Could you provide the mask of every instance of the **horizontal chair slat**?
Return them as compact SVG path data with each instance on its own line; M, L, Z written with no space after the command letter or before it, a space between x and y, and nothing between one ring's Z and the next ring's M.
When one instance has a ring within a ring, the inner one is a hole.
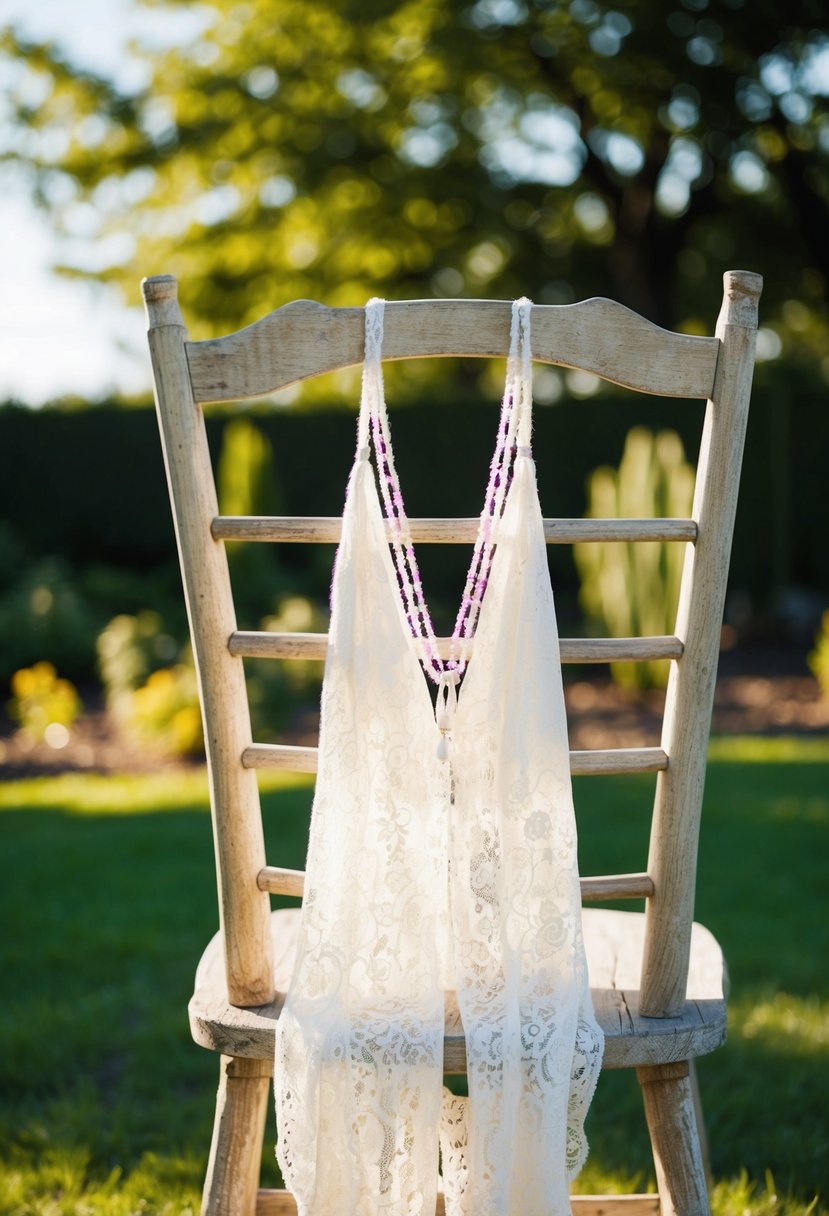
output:
M603 663L630 660L679 659L683 652L683 644L677 636L650 636L652 637L609 639L559 639L561 662L570 663ZM325 660L328 635L318 633L237 631L231 635L227 645L231 654L251 658ZM456 657L459 645L455 639L436 638L438 654L443 659ZM469 644L470 654L474 649L474 640Z
M569 305L534 306L532 314L532 347L534 361L585 370L625 387L657 395L703 399L711 395L719 350L718 339L667 332L613 300L595 298ZM365 317L364 308L333 308L303 299L287 304L243 330L220 338L185 344L195 401L236 400L266 395L310 377L361 363L364 357ZM383 360L449 356L499 358L508 354L512 303L506 301L466 300L417 300L387 302L384 319Z
M546 544L604 542L666 541L671 542L696 542L698 529L696 521L684 518L602 519L568 518L547 518L543 520ZM274 517L218 516L212 521L211 532L214 539L229 541L338 544L341 536L342 517ZM409 520L411 539L416 543L475 543L480 519L476 518L418 518ZM391 531L387 524L387 532L391 540Z
M580 881L582 898L591 901L598 901L627 898L640 898L652 896L655 886L648 874L636 873L602 876L582 877ZM301 871L266 865L257 876L257 884L260 889L276 895L300 897L304 894L305 873Z
M632 748L582 751L570 751L570 767L572 775L606 775L653 772L667 769L669 759L663 749L654 747ZM318 751L316 747L255 743L244 749L241 762L245 768L260 769L275 769L314 774L317 770Z
M569 1198L573 1216L659 1216L660 1206L659 1195L654 1193L630 1193L621 1195L574 1195ZM260 1189L257 1194L254 1216L295 1216L297 1209L296 1201L290 1192L273 1189ZM435 1216L445 1216L444 1195L438 1193Z

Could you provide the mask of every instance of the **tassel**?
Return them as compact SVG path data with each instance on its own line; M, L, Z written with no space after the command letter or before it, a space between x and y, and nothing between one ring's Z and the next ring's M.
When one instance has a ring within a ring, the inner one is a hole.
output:
M437 758L442 761L447 761L449 757L449 740L448 736L452 729L457 705L457 698L456 687L458 680L457 672L449 670L442 673L440 677L436 703L435 716L436 724L441 733L441 737L437 750Z

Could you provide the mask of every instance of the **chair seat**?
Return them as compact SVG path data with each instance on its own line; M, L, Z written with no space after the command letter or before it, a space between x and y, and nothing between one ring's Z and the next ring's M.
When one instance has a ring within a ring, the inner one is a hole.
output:
M667 1019L640 1016L638 985L644 935L645 914L601 909L584 909L583 922L594 1010L605 1035L604 1068L620 1068L684 1061L713 1051L726 1037L725 970L721 949L712 934L701 925L694 923L686 1002L678 1016ZM190 1030L197 1044L226 1055L266 1060L273 1058L275 1024L281 1010L293 968L300 909L273 911L271 918L277 997L271 1004L255 1008L238 1008L227 1003L221 936L217 933L206 948L196 972L195 990L189 1005ZM446 1073L466 1072L466 1049L455 993L447 993L445 1025L444 1060Z

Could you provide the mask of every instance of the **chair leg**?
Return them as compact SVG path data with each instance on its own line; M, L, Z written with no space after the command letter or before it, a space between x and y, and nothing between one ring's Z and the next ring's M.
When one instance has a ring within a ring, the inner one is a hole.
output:
M271 1088L272 1066L269 1061L222 1056L212 1143L202 1198L201 1216L254 1216L267 1108Z
M702 1163L707 1183L710 1190L711 1178L710 1157L707 1132L705 1123L697 1068L695 1059L690 1059L689 1064L689 1078L690 1082L698 1135L699 1139Z
M681 1062L637 1068L637 1075L642 1091L646 1118L650 1136L660 1198L661 1216L709 1216L710 1211L702 1153L688 1063Z

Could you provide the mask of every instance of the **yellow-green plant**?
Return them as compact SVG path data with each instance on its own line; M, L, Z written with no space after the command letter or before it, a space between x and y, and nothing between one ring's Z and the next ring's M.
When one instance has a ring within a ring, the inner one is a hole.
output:
M63 747L69 738L68 731L84 707L75 686L68 680L59 677L52 663L41 661L15 672L11 679L12 698L8 706L10 717L19 722L22 730L34 740L44 740L52 746Z
M280 600L276 613L263 619L259 628L268 632L328 632L328 614L317 604L305 596L293 595ZM321 684L322 668L319 660L297 659L283 660L282 669L288 690L299 692L316 689Z
M815 638L815 647L808 657L808 664L819 683L823 696L829 698L829 608L822 615L821 626Z
M175 640L165 632L161 615L151 610L145 610L134 616L120 615L112 619L98 638L99 665L108 710L122 731L134 740L166 755L184 755L198 752L202 745L201 721L195 673L188 646L181 650Z
M580 602L594 626L610 637L673 633L684 555L684 544L659 542L603 542L574 545L574 557L581 581ZM628 432L619 468L603 466L593 471L587 480L588 517L687 517L691 512L695 473L686 460L681 438L671 430L655 434L642 426ZM668 662L655 660L640 663L618 662L610 665L613 680L626 687L663 687L667 681Z
M224 428L217 470L217 490L220 513L231 516L279 514L280 500L272 446L266 435L248 416L243 415L228 422ZM271 605L279 588L278 564L273 546L230 542L225 548L234 585L236 609L242 627L255 627L265 605Z
M118 718L128 704L135 690L145 682L152 671L178 658L180 646L165 630L162 618L155 610L145 609L134 616L121 614L113 618L101 632L97 641L98 662L108 709Z
M129 723L130 733L138 740L172 755L186 755L200 751L202 746L202 728L195 671L191 664L180 663L159 669L151 674L144 685L134 691L130 700Z
M246 416L240 416L227 423L224 429L218 468L218 495L222 513L229 515L246 515L264 510L268 499L274 495L273 451L270 442L260 429Z

